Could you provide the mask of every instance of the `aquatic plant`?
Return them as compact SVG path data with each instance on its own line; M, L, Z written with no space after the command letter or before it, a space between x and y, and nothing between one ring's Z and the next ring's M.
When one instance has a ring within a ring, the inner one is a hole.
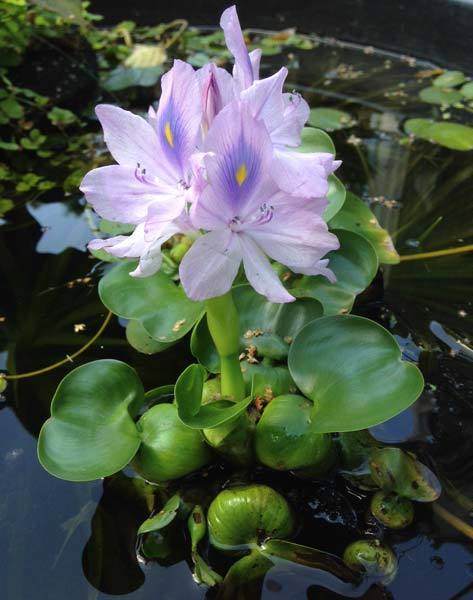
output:
M242 466L255 462L304 477L315 477L337 467L337 449L333 434L338 433L345 476L357 477L356 468L363 467L363 484L384 490L373 497L372 511L381 523L394 528L410 524L412 501L434 501L440 490L435 476L409 453L368 442L358 433L355 445L349 436L394 417L417 400L423 388L423 377L416 365L403 359L397 340L377 322L349 314L357 295L371 285L380 263L395 264L399 259L391 239L362 200L347 191L333 173L339 165L330 136L318 129L305 127L311 111L300 94L283 92L287 69L260 80L258 49L248 53L234 6L223 12L221 23L227 45L236 62L232 74L210 62L196 70L179 59L161 79L162 94L157 108L150 108L147 119L112 105L99 105L96 109L109 151L118 164L91 169L80 186L95 212L122 231L119 235L91 242L90 249L120 260L100 280L99 293L103 304L115 315L128 320L127 339L134 348L153 353L164 351L191 331L191 350L197 361L182 372L172 389L145 391L136 371L121 361L99 360L72 370L59 385L38 441L38 459L50 474L76 482L107 477L130 465L144 480L160 484L180 479L210 463L225 460ZM278 557L326 566L347 582L356 583L360 565L374 577L392 577L396 561L390 550L362 542L346 552L345 562L286 540L296 527L293 512L282 495L266 486L254 485L222 490L208 505L207 518L210 543L216 547L237 546L249 551L226 575L231 580L266 571ZM189 504L178 492L139 529L147 555L167 552L163 530L177 519L187 520L196 579L210 586L220 581L197 551L207 532L204 522L205 503ZM167 269L163 244L171 248L175 269Z

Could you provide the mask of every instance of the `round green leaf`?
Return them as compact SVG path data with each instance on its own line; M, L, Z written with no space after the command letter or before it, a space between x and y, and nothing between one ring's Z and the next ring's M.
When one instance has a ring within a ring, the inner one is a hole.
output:
M174 342L166 343L158 341L152 338L139 321L133 320L127 324L126 331L126 338L130 345L139 352L150 355L161 352L165 350L174 344Z
M46 470L57 477L72 481L88 481L108 476L124 468L131 460L136 453L140 444L140 437L133 419L142 405L144 397L143 387L135 371L125 363L114 360L100 360L77 367L60 382L51 404L51 416L42 427L38 442L38 456L41 463Z
M327 196L328 204L324 212L323 217L326 222L330 221L340 210L343 206L346 198L346 188L336 176L332 174L328 179L329 186Z
M324 276L305 276L297 281L297 287L291 291L298 297L311 297L320 301L323 307L324 315L347 314L352 309L356 296L368 287L378 271L378 258L371 243L359 235L347 230L333 230L340 242L340 249L328 254L329 264L337 279L335 283L331 283Z
M206 444L200 431L190 428L183 424L178 415L176 405L164 403L155 405L144 413L138 421L137 426L142 442L133 460L132 464L135 469L144 479L154 482L159 482L178 479L200 468L210 461L210 449Z
M448 70L434 79L433 84L435 87L444 88L448 88L457 86L461 84L465 81L465 75L460 71Z
M326 152L335 155L336 151L333 141L327 133L321 129L313 127L304 127L301 134L301 145L295 149L297 152L307 153Z
M405 132L413 134L420 139L424 139L432 143L435 143L453 150L468 151L473 149L473 128L465 125L448 122L436 122L424 119L409 119L404 124Z
M470 82L466 83L461 87L460 92L463 96L469 100L473 99L473 82Z
M433 86L422 89L419 93L419 98L424 102L428 103L448 106L462 101L463 97L461 93L455 89L434 87Z
M291 376L287 367L279 365L253 364L243 361L241 367L247 390L252 390L252 397L259 396L263 397L267 396L272 397L276 397L285 394L297 392L297 387Z
M300 390L314 402L313 431L322 433L352 431L368 428L388 420L408 407L418 398L423 388L423 376L414 364L402 361L400 348L391 334L377 323L361 317L340 315L321 318L307 325L297 336L291 347L288 364L293 378Z
M315 108L310 110L310 115L308 121L309 125L328 131L332 131L351 127L356 123L349 113L331 108Z
M203 313L203 304L189 300L182 289L175 284L168 276L161 271L150 277L140 278L131 277L129 273L134 267L136 263L127 261L119 264L110 270L102 279L99 284L99 294L103 304L116 315L132 320L139 320L144 328L152 338L160 342L168 343L182 338L193 326Z
M329 225L330 229L342 229L352 231L360 235L370 242L376 252L380 263L389 264L395 264L399 263L399 256L393 244L393 242L388 232L380 226L374 214L362 200L350 192L347 192L345 202L341 210L330 220Z

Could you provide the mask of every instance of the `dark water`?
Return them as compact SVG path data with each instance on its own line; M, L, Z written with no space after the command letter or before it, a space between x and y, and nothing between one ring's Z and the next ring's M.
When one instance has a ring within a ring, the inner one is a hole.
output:
M10 383L0 406L0 599L8 600L96 600L122 595L133 600L205 598L206 591L193 582L185 551L180 552L172 565L140 564L136 561L134 531L148 513L130 498L130 481L125 476L102 482L73 484L55 479L42 470L36 458L36 437L49 412L50 399L61 378L70 370L69 365L39 376ZM417 90L429 84L415 77L418 72L431 67L410 60L330 43L308 51L295 51L284 57L291 71L289 87L301 90L312 104L343 108L357 120L357 126L334 133L337 149L344 162L339 174L348 186L363 197L394 236L400 255L473 243L473 165L470 153L450 151L428 143L402 144L401 124L407 116L432 116L432 107L418 102ZM440 505L473 526L473 384L472 267L470 254L385 266L377 288L355 311L376 318L396 335L407 356L419 360L427 383L425 392L413 408L375 431L380 440L405 443L436 469L445 485ZM12 373L23 373L46 366L73 353L97 331L106 314L97 296L96 284L103 267L87 256L84 244L93 237L90 213L84 212L82 198L74 194L64 199L55 195L12 212L1 226L0 244L2 341L0 366ZM473 598L473 548L470 540L426 506L418 508L415 528L387 536L400 560L399 574L387 589L370 589L365 598L451 600ZM358 527L367 532L359 498L341 496L335 484L318 483L302 486L289 478L273 482L298 501L305 527L298 540L321 549L340 552ZM148 357L131 350L125 342L123 324L114 319L98 342L73 362L75 366L97 358L119 358L136 367L147 388L171 382L190 360L185 341L170 352ZM323 590L319 581L299 567L272 571L263 588L262 598L342 598ZM280 66L281 56L265 58L265 67ZM342 521L338 525L331 520L334 506ZM453 114L467 122L469 113ZM264 472L249 475L265 481ZM217 472L217 480L228 474Z

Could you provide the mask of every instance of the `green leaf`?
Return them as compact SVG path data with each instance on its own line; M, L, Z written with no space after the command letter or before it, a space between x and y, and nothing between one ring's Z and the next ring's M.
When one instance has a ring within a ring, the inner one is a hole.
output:
M86 24L86 23L82 16L81 0L32 0L32 2L41 8L55 13L63 17L66 21L70 21L78 23L82 25Z
M328 134L321 129L310 127L304 127L301 134L301 145L294 150L304 153L326 152L335 155L336 151L334 143Z
M343 207L346 197L346 188L336 176L332 174L328 178L329 186L327 196L328 204L324 212L323 217L326 222L330 221L341 209Z
M399 256L394 246L391 238L388 232L380 226L375 216L362 200L348 191L345 202L342 208L329 223L330 229L342 229L352 231L360 235L372 244L377 254L380 263L389 264L395 264L399 263Z
M331 108L315 108L310 110L310 115L308 121L309 125L328 131L332 131L352 127L355 123L355 121L349 113Z
M322 432L335 432L354 431L371 427L392 418L407 408L418 398L423 388L423 376L414 364L402 361L401 351L394 337L377 323L361 317L337 315L322 318L307 325L297 336L291 347L288 363L291 374L300 390L314 402L313 431Z
M423 102L447 106L461 102L463 98L462 94L458 91L453 89L447 88L442 89L434 86L422 89L419 93L419 97Z
M385 447L372 452L369 463L372 478L378 486L385 490L394 492L402 497L421 502L434 502L441 494L441 485L437 477L428 467L421 463L411 454L399 448Z
M461 87L460 92L463 96L469 100L473 99L473 82L470 82L466 83Z
M253 364L243 362L241 367L247 390L252 388L252 396L271 397L276 397L284 394L297 392L297 387L287 367L279 365Z
M4 100L0 101L0 111L6 114L8 118L13 119L20 119L23 115L23 108L19 102L12 96L10 96Z
M178 513L181 502L181 498L177 493L171 497L160 511L155 515L145 520L138 529L138 534L143 534L159 530L167 526L174 520Z
M139 321L133 320L127 324L126 331L126 338L130 345L136 350L142 353L150 355L158 353L166 350L176 342L163 343L165 342L160 342L152 338Z
M305 276L296 282L297 287L291 292L298 297L311 297L316 299L322 304L325 315L345 314L351 312L356 296L367 288L376 275L378 268L378 259L372 244L359 235L347 230L332 230L340 242L340 249L328 254L330 268L334 273L337 279L335 283L332 283L322 276Z
M135 86L146 87L152 86L156 84L164 70L162 65L152 67L136 68L128 68L120 65L109 73L108 76L102 84L103 88L109 91L117 91Z
M11 200L7 198L0 198L0 216L2 216L12 209L13 207L14 209L14 202Z
M181 478L202 467L210 461L211 453L200 431L186 426L178 416L176 405L167 403L163 403L155 405L145 412L138 421L137 426L142 442L131 464L139 475L150 482L162 482Z
M133 278L128 273L135 267L136 263L127 261L112 268L102 279L99 284L99 295L105 306L115 314L127 319L140 321L144 328L152 338L160 342L169 343L182 338L193 326L203 313L204 309L203 304L189 300L182 289L175 284L168 276L161 272L146 278Z
M186 426L195 429L211 429L219 426L235 418L243 412L253 399L251 395L239 402L234 402L227 400L220 400L204 405L201 404L202 400L203 386L207 374L205 369L201 365L193 364L186 368L177 380L175 387L175 397L179 417Z
M137 451L140 444L140 437L133 419L142 405L144 397L143 387L135 371L125 363L114 360L99 360L81 366L70 372L60 383L51 404L51 416L42 427L38 442L38 454L40 462L47 471L59 478L74 481L88 481L108 476L119 471L129 463Z
M99 223L99 230L102 232L111 236L130 234L134 229L135 225L121 223L112 221L105 219L101 219Z
M465 77L462 71L458 71L448 70L434 79L433 84L435 87L444 88L449 88L457 86L461 84L465 81Z
M274 304L258 293L248 284L244 284L233 287L233 297L240 319L240 350L243 351L250 346L255 346L259 355L278 360L284 359L287 355L291 341L304 325L312 320L322 316L323 312L322 306L318 301L311 298L304 298L297 302L284 304ZM206 318L204 316L194 330L191 340L191 351L201 364L205 365L209 371L216 373L220 368L218 356L207 326Z
M79 121L77 116L71 111L67 109L63 109L56 106L48 112L47 116L54 126L66 126Z
M424 139L432 143L435 143L453 150L468 151L473 149L473 128L465 125L448 122L437 122L425 119L410 119L405 122L404 127L406 132L413 134L420 139Z

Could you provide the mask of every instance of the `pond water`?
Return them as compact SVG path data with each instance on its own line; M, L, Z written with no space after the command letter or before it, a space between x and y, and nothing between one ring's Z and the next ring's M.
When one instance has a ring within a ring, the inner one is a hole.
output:
M375 435L385 442L406 444L437 471L445 488L437 512L430 506L418 508L414 527L386 536L401 561L397 578L386 588L372 588L359 597L405 600L422 596L431 600L473 599L473 547L470 539L445 521L445 514L458 516L471 529L473 522L473 416L473 273L470 254L403 262L387 267L354 311L375 318L396 335L407 358L418 360L427 383L424 394L410 411L374 430ZM129 473L101 482L75 484L53 478L43 470L36 459L36 437L49 412L50 400L57 385L73 364L10 383L0 402L0 596L4 600L100 600L118 595L137 600L206 598L206 590L194 584L183 546L166 565L136 559L135 531L148 512L142 503L133 501L136 492ZM355 124L333 133L338 155L344 160L339 175L347 186L366 200L395 240L401 256L473 243L473 165L470 154L419 141L411 142L403 132L404 120L413 117L442 118L440 107L418 101L418 91L430 84L432 64L323 39L310 50L285 48L282 53L263 57L264 71L271 72L284 61L290 68L289 88L301 91L312 106L334 107L348 112ZM92 259L84 249L97 226L78 192L65 197L54 191L7 214L0 228L2 287L0 315L2 328L1 367L11 373L23 373L42 368L73 354L97 331L107 314L98 298L96 284L106 265ZM271 483L298 504L303 526L297 541L336 553L362 533L377 533L374 524L365 518L366 502L338 481L303 483L289 476L279 477L259 471L238 476ZM113 318L100 339L72 362L75 366L97 358L119 358L136 368L147 388L172 382L190 360L186 340L167 352L151 357L134 352L125 341L124 324ZM261 598L342 598L322 587L324 579L302 569L283 565L266 577ZM206 474L210 486L224 481L230 474L217 467ZM472 121L471 109L450 108L447 112L459 122ZM135 109L145 109L140 98ZM210 556L218 569L220 559Z

